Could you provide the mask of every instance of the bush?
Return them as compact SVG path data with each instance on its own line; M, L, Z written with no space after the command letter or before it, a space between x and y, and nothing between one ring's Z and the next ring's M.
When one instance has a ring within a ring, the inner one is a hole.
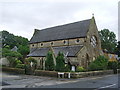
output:
M36 70L37 62L34 58L30 57L26 59L25 60L25 73L28 74L34 74L35 68ZM32 61L33 63L32 68L30 64Z
M118 62L116 61L109 61L108 64L108 69L117 69L118 67Z
M85 72L87 70L83 68L84 67L78 66L76 69L77 72Z
M120 60L118 63L118 69L120 69Z
M56 71L61 71L59 72L64 71L65 71L65 61L63 53L59 52L57 57L56 60Z
M17 64L16 67L17 68L25 69L25 65L23 64Z
M96 60L90 63L89 67L88 65L88 70L93 70L91 71L100 70L106 70L108 65L108 59L103 56L98 56Z
M45 69L51 71L55 70L54 60L53 57L52 52L49 51L47 54L45 64Z
M65 72L70 72L70 65L67 64L65 67L65 71L64 69Z

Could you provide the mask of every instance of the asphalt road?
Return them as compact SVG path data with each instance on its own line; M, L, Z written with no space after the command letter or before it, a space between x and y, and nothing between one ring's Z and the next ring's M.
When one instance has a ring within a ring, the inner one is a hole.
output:
M118 88L120 85L118 85L120 78L120 76L118 75L106 75L106 76L92 77L83 78L78 80L77 81L77 82L68 83L64 84L55 85L47 86L41 86L38 88L94 88L94 90L98 90L108 88Z
M117 84L119 84L120 76L119 76L116 74L109 75L99 76L88 77L84 78L74 79L61 79L49 77L34 76L28 75L19 75L4 73L2 73L2 78L3 84L2 88L94 88L94 90L97 90L107 88L118 88L120 85Z

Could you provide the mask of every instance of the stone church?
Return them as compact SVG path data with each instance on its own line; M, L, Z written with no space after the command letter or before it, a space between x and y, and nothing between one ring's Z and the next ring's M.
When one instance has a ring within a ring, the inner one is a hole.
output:
M89 19L72 23L67 24L53 27L48 28L40 30L36 29L35 30L33 35L29 43L30 45L30 52L28 56L28 57L32 57L36 59L38 63L37 62L37 67L41 69L45 69L45 58L49 50L53 52L54 62L56 65L55 58L59 51L63 53L65 57L66 60L65 61L66 64L70 64L72 70L74 71L76 67L77 66L81 66L86 68L89 64L90 62L95 60L97 56L101 55L103 54L101 48L101 44L99 36L98 31L94 17L94 16L90 19Z

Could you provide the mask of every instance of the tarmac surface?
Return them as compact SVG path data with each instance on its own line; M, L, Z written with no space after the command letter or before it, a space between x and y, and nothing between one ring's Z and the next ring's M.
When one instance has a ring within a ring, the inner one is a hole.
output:
M85 77L86 78L70 79L59 78L49 77L38 76L26 75L19 75L13 74L2 72L0 75L1 81L2 79L1 84L2 88L95 88L93 89L98 90L104 88L118 88L119 86L119 79L120 79L119 75L115 74L101 76Z

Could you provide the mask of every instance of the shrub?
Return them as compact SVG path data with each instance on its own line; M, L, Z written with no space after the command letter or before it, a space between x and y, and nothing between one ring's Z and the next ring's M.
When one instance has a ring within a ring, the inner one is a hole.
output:
M120 69L120 60L118 63L118 69Z
M108 64L108 69L117 69L118 67L118 62L116 61L109 61Z
M65 71L65 61L63 53L59 52L57 57L56 60L56 71Z
M23 64L18 64L17 63L16 68L19 68L24 69L25 67L25 65Z
M45 64L45 69L48 70L52 71L56 69L55 68L53 57L52 52L49 51L47 54Z
M77 72L83 72L87 70L83 68L84 67L78 66L76 69Z
M65 72L70 72L70 65L67 64L65 67L65 71L64 69Z
M106 70L108 65L108 59L103 56L98 56L96 60L90 63L90 66L89 64L88 69L93 71L98 70Z
M34 74L35 68L36 70L37 62L34 58L30 57L26 59L25 60L25 73L28 74ZM33 62L32 69L30 63Z

